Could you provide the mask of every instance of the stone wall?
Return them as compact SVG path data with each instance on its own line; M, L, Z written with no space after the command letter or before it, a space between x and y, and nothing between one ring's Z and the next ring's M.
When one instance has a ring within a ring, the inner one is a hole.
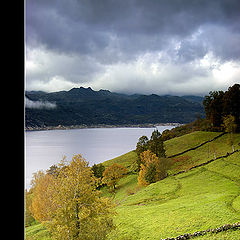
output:
M212 229L208 229L203 231L198 231L191 234L192 233L188 233L181 235L180 235L176 237L162 239L161 237L161 240L183 240L190 239L195 237L202 236L208 234L216 234L220 232L231 230L240 230L240 222L232 224L226 224L220 227Z
M226 134L225 132L217 136L212 139L202 143L192 148L190 148L180 153L175 154L170 156L168 156L168 158L172 158L178 156L179 156L185 153L196 149L204 145L213 141L222 136Z

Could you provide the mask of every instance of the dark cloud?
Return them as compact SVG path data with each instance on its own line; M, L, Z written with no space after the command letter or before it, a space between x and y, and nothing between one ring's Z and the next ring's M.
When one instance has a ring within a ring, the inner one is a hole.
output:
M223 26L229 29L238 28L240 5L239 1L208 1L203 0L199 1L184 1L174 0L170 1L140 0L119 1L107 0L100 1L98 0L63 0L59 1L27 1L27 35L28 43L31 44L32 38L49 48L57 51L70 52L78 52L82 54L94 54L99 52L104 53L109 55L109 46L123 52L128 51L129 55L142 51L151 50L160 50L164 49L166 39L177 38L184 39L195 32L199 27L204 26L209 23ZM111 44L112 38L115 36L118 41L117 47ZM217 51L215 52L221 56L221 52Z
M26 40L28 49L43 49L51 55L56 55L57 60L45 77L46 81L57 75L61 76L66 80L75 83L91 82L95 78L107 71L108 66L123 63L132 63L148 53L161 55L160 63L173 64L179 65L198 61L210 53L219 61L223 63L227 61L240 61L240 1L236 0L157 0L129 0L125 1L117 0L32 0L26 0ZM70 66L64 62L70 55L77 62ZM32 75L28 73L28 81L33 81ZM62 56L63 62L59 60ZM41 76L37 74L36 78Z

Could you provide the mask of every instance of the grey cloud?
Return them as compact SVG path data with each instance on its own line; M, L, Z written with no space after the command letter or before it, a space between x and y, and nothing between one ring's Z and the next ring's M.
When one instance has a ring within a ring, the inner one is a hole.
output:
M33 62L35 66L26 66L26 77L28 81L27 84L30 86L31 82L38 81L45 83L51 80L52 78L60 76L60 77L73 83L77 83L79 82L83 83L88 81L95 76L95 74L101 73L103 71L103 67L99 64L93 59L89 56L73 55L57 54L52 51L47 51L41 48L37 49L28 49L27 54L28 62Z
M228 61L238 61L240 58L240 32L233 32L232 29L224 28L226 27L210 24L202 26L200 33L196 32L196 36L192 38L187 38L182 40L179 49L177 53L178 57L178 60L183 61L191 61L195 59L199 59L204 57L207 53L212 52L221 62Z
M206 26L202 38L206 43L207 41L210 50L215 53L215 55L220 57L220 59L224 61L239 60L240 58L240 32L234 31L230 27L229 29L222 26L215 26L209 25L211 26ZM240 26L240 22L239 20L239 24Z
M189 82L192 86L196 86L192 79L207 78L207 87L211 82L211 75L207 69L196 70L196 63L210 53L219 62L236 61L239 66L240 58L240 1L236 0L130 0L123 1L119 0L26 0L26 31L27 51L41 50L32 60L38 65L33 68L27 68L27 85L33 89L36 82L45 89L51 85L51 91L57 81L59 89L62 89L60 85L68 87L87 84L102 88L108 88L112 90L123 90L128 91L127 82L131 82L129 91L135 92L138 90L144 92L152 84L159 88L164 82L167 86L176 86L175 92L180 88L183 81ZM142 76L135 70L130 69L129 66L133 66L137 60L149 53L152 57L159 54L161 58L149 61L148 67L153 63L169 70L157 75L161 84L156 84L157 78L153 81L148 69L149 77ZM125 84L121 89L119 82ZM177 67L169 69L168 65ZM138 84L142 84L142 88L138 88ZM164 88L171 92L170 87ZM189 64L186 71L185 64ZM191 86L184 89L191 90ZM40 58L43 63L38 63ZM27 55L27 61L31 60Z
M160 1L148 0L149 1L139 0L120 1L106 0L102 1L96 0L63 0L59 1L27 1L27 34L30 45L32 41L31 36L37 41L49 48L61 52L70 53L89 54L96 57L101 54L103 59L113 61L112 53L119 52L118 56L134 57L141 51L156 50L160 51L165 49L165 42L173 38L179 38L184 39L195 32L199 27L209 23L220 25L224 25L225 28L231 28L235 26L236 31L240 7L239 1L227 0L223 1L209 1L205 0L197 1L182 1L174 0L170 1L164 0ZM111 45L111 35L117 36L118 42L118 46ZM225 54L216 50L216 54ZM240 42L232 42L234 46ZM216 44L221 42L218 37ZM189 48L193 48L190 43ZM98 57L97 61L102 61ZM185 41L185 45L189 42Z

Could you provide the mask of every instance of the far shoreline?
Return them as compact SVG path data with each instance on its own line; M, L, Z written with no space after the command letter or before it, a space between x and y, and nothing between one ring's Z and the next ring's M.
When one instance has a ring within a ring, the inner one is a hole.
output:
M131 124L113 125L104 124L88 125L84 125L86 124L80 125L74 125L66 126L62 125L54 126L30 127L26 127L25 125L25 130L26 132L31 131L42 131L57 130L61 130L80 129L84 129L103 128L153 128L159 126L176 126L174 127L180 126L185 124L175 123L156 123L152 124L150 123L146 123L144 124Z

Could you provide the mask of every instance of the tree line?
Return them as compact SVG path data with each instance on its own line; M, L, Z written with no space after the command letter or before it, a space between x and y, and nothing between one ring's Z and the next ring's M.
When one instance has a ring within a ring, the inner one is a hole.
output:
M230 87L229 87L227 91L212 91L204 98L203 103L207 120L209 124L209 128L213 131L223 131L224 129L224 119L231 118L233 122L236 126L234 131L240 132L240 84L236 84Z
M240 85L236 84L230 87L229 87L227 91L213 91L209 92L209 95L204 96L203 104L205 112L205 118L203 118L197 114L195 115L196 120L192 122L174 128L170 130L164 130L162 133L162 137L164 141L168 140L172 138L177 137L196 131L222 131L229 132L230 128L231 128L233 132L240 132ZM231 127L229 127L229 122L233 123ZM228 127L225 127L227 123Z

